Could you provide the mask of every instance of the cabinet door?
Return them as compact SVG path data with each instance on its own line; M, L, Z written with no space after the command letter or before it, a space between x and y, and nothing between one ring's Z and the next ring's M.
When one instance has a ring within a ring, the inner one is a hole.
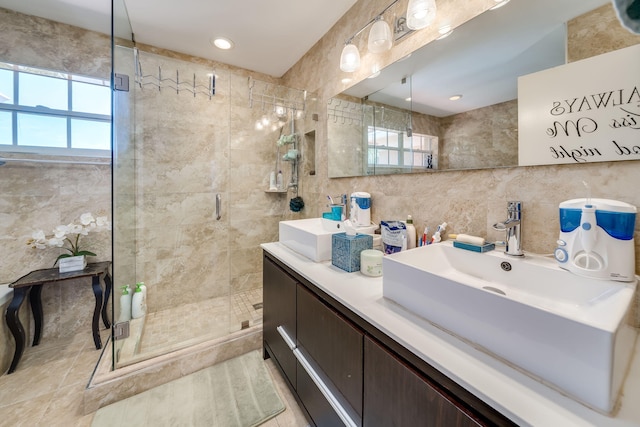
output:
M296 339L296 290L297 282L270 259L265 256L263 263L263 338L266 350L274 357L290 383L295 390L296 382L296 359L291 349L278 330L278 328L291 338L293 344Z
M298 327L297 332L298 346L310 355L322 374L326 376L356 414L359 419L362 415L362 385L363 333L322 302L312 293L299 284L297 293L298 313Z
M442 426L450 426L463 427L484 425L448 397L444 392L414 371L380 345L369 338L365 336L364 347L364 393L363 426L367 427Z

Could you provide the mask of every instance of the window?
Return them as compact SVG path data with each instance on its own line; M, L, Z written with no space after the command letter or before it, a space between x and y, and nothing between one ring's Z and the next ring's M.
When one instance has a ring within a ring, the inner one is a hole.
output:
M65 155L108 155L111 147L111 97L110 82L106 80L0 62L0 150L31 152Z
M432 169L436 167L434 155L437 151L438 138L434 136L412 133L411 136L401 131L368 126L367 138L368 140L368 163L369 167L382 167L412 169Z

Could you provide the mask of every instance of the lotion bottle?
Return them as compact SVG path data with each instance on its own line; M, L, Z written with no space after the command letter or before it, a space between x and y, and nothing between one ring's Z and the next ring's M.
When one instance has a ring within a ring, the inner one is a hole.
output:
M132 300L131 304L132 310L132 315L133 319L142 318L145 314L143 302L143 292L139 284L137 284Z
M125 322L131 319L132 310L131 304L132 306L132 297L128 290L128 285L123 285L125 286L121 286L122 292L120 299L120 313L118 318L118 322Z
M416 239L417 235L415 227L413 224L413 220L411 215L408 215L406 222L407 247L407 249L411 249L416 247Z

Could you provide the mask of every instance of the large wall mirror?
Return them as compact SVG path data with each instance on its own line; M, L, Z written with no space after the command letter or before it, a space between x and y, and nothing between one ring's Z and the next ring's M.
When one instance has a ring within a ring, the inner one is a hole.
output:
M447 37L429 43L406 58L388 66L377 75L362 81L327 102L327 125L329 178L340 177L518 166L518 142L517 77L564 64L566 60L566 22L603 5L610 0L513 0L502 8L486 12L457 28Z

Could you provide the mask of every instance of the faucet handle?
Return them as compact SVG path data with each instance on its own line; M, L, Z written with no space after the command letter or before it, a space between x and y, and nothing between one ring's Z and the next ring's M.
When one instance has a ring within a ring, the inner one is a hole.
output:
M521 211L522 207L522 202L520 201L508 201L507 204L507 210L510 212L517 212Z

